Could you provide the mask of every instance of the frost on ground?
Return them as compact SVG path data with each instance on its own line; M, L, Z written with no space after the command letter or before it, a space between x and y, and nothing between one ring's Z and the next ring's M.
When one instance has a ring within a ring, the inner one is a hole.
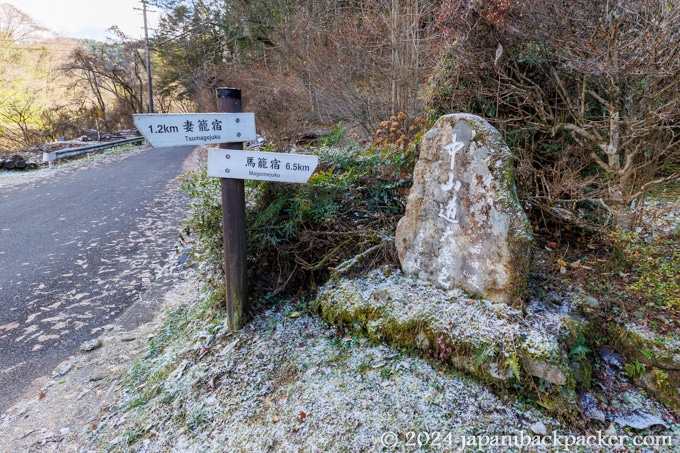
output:
M355 452L402 451L461 451L463 441L470 443L475 436L531 436L537 440L538 433L550 435L596 435L597 428L603 432L608 425L586 430L567 425L539 410L528 401L492 393L487 387L455 372L438 370L432 363L385 345L377 345L360 336L344 335L317 318L291 312L291 307L274 309L260 314L243 330L232 334L224 331L222 318L209 301L195 300L168 313L164 327L158 331L145 357L137 361L128 372L121 398L109 409L80 451L199 452ZM505 446L486 446L482 451L500 452L519 451ZM533 446L520 451L561 451L560 448ZM674 445L680 446L680 428L667 425L668 430L675 430ZM585 451L617 451L609 446L601 450L589 446ZM624 433L623 429L611 426L610 432ZM666 447L648 451L672 451Z
M375 318L360 330L336 329L313 317L291 311L302 307L282 307L261 313L242 331L230 334L223 329L224 314L214 302L192 293L167 313L165 323L145 346L146 335L137 335L134 346L141 354L124 377L106 376L105 385L83 378L84 387L79 392L69 386L60 409L56 389L66 387L79 370L78 363L52 386L45 397L33 396L30 419L21 419L28 411L7 422L8 431L22 422L26 428L16 432L28 448L10 448L6 451L288 452L461 451L463 439L470 445L473 436L509 436L570 435L671 436L672 445L642 448L609 446L573 448L568 451L648 451L669 452L680 451L680 427L667 410L626 382L607 405L614 410L604 415L597 412L602 401L594 400L592 410L606 422L577 422L572 426L549 415L530 400L502 392L493 393L486 386L460 374L437 368L450 352L445 348L434 354L431 363L408 354L414 350L377 344L390 338L379 336L390 324ZM474 353L471 365L494 364L494 357L511 372L513 347L537 346L526 349L528 356L548 358L557 334L570 324L569 303L554 308L535 300L523 314L505 306L464 299L461 294L442 294L427 286L377 285L356 279L362 304L370 308L395 307L392 318L407 326L415 319L413 313L429 313L432 326L446 326L447 319L459 321L446 329L449 338L469 344ZM433 303L441 299L461 297L461 304L454 307L401 306L394 301L408 299L409 291L426 293ZM81 408L72 402L95 396L92 406L103 405L102 415L84 425L67 422ZM48 435L35 419L51 403L49 415L54 427L47 443L30 439ZM565 451L565 447L510 448L506 446L485 446L481 451ZM396 272L380 270L367 277L389 282ZM435 352L440 338L423 336L418 340L423 346L426 339ZM123 388L119 398L107 392L122 381ZM90 354L103 355L110 342L104 336L104 346ZM128 345L129 333L118 341ZM110 358L115 362L122 354L116 353ZM82 430L91 431L83 441ZM503 346L496 351L491 344Z
M442 432L439 449L454 450L463 435L533 435L530 427L540 421L548 430L568 434L568 430L557 421L512 399L502 400L480 384L455 374L438 371L425 361L407 356L391 347L370 345L367 340L355 337L338 337L336 331L314 317L291 318L278 311L269 311L260 315L245 329L233 335L226 334L219 323L210 321L199 331L167 344L159 355L154 356L153 347L150 355L134 365L128 376L127 388L90 438L87 447L91 451L119 451L190 452L225 451L244 452L345 451L350 452L395 451L381 444L381 434L390 432L397 433L401 450L414 448L405 445L410 432ZM161 336L170 329L188 332L182 320L192 318L189 312L170 314Z
M0 416L0 452L78 452L85 436L99 419L103 410L115 401L121 381L134 357L144 350L148 342L148 336L162 324L162 313L168 307L182 304L197 291L193 278L185 279L187 270L176 266L174 257L161 270L156 284L141 295L137 302L112 324L105 327L101 336L93 341L98 345L96 349L72 356L42 378L27 384L21 400Z

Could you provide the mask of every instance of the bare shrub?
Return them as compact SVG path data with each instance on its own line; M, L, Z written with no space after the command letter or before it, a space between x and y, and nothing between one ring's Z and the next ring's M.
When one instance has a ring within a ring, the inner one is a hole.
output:
M651 186L680 177L678 170L680 135L680 34L680 10L662 0L633 1L579 0L571 2L546 1L513 2L498 0L463 1L448 0L438 14L439 24L452 41L431 81L427 101L433 112L463 110L483 115L495 122L515 149L523 149L521 171L531 182L525 189L524 198L547 216L593 228L611 225L624 230L634 226L646 192Z
M285 60L285 67L303 81L312 110L321 122L345 121L360 124L368 134L374 132L379 121L402 111L414 116L421 112L420 89L436 59L436 49L430 45L434 30L432 13L434 1L382 0L372 2L362 2L354 6L340 5L336 2L319 1L298 9L285 28L280 29L286 39L281 39L277 51Z

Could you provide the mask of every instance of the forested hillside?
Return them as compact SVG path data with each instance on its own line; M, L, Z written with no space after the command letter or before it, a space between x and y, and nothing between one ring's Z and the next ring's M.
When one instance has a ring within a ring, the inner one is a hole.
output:
M487 118L500 130L518 158L520 196L533 213L595 231L609 225L626 230L634 227L644 195L658 184L678 177L679 51L680 10L662 0L629 0L615 4L604 0L571 2L566 6L558 2L491 0L437 2L432 0L291 1L258 0L200 1L159 0L148 3L163 12L159 28L151 33L151 63L154 103L158 112L214 110L215 87L232 86L244 89L245 108L256 113L261 133L284 148L309 132L342 123L362 140L405 145L442 113L471 112ZM131 114L146 111L147 95L144 43L112 29L115 38L105 43L67 40L41 28L22 12L5 3L0 9L2 96L0 108L0 150L12 151L64 136L74 136L95 125L87 113L96 107L105 113L101 125L108 130L131 127Z

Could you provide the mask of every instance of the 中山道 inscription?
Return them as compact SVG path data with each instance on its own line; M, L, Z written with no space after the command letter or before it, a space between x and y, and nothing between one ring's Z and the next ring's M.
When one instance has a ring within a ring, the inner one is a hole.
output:
M435 283L443 289L460 288L491 301L518 304L525 296L530 259L531 228L517 198L514 185L512 154L495 129L483 119L472 115L457 114L441 117L423 139L420 158L414 170L414 184L411 190L405 215L399 222L396 233L396 245L404 272Z

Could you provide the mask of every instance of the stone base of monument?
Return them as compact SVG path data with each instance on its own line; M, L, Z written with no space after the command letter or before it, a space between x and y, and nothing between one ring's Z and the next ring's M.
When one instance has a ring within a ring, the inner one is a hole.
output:
M574 374L573 365L569 363L568 353L585 326L582 321L563 312L558 308L532 311L531 305L524 311L512 308L506 304L468 298L462 290L442 290L431 283L405 276L400 270L388 267L376 270L359 279L342 279L321 288L317 301L317 309L325 321L333 325L357 329L372 340L421 351L426 355L500 388L527 396L556 415L574 420L579 412L575 390L579 376Z

